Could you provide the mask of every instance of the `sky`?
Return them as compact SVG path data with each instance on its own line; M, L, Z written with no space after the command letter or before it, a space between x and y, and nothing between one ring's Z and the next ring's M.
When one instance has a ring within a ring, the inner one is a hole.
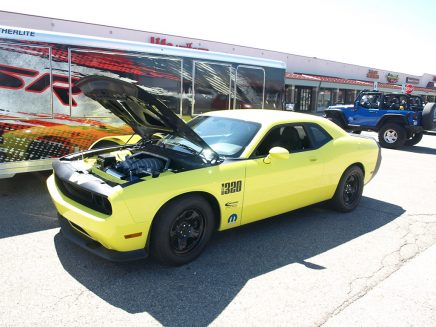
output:
M76 0L69 2L46 0L24 0L20 1L1 1L0 10L98 24L169 34L278 51L382 69L417 75L425 73L436 75L436 0L324 0L287 0L248 1L226 0L213 1L183 0L136 1L132 0Z

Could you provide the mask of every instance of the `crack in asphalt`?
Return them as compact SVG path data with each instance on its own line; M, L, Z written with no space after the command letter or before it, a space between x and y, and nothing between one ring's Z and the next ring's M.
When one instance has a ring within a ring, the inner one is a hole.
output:
M316 325L321 326L325 324L329 320L343 311L349 306L363 297L370 291L397 271L406 263L411 260L431 246L436 240L436 227L434 231L430 230L429 226L436 226L436 221L420 221L411 217L428 216L432 216L436 217L436 214L408 214L399 222L393 222L396 225L395 230L404 230L404 234L399 237L399 244L397 249L388 253L382 257L379 268L369 275L365 276L360 276L352 280L349 284L349 290L347 293L348 298L335 308L332 312L328 314ZM425 239L431 234L431 240ZM388 259L395 259L391 264ZM413 228L420 224L420 228ZM353 290L356 288L360 288L360 290Z

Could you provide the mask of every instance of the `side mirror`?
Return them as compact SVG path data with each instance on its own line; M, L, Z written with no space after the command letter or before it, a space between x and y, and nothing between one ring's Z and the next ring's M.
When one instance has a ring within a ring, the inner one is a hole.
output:
M272 160L285 160L289 158L289 151L286 149L282 147L272 147L274 148L270 149L268 156L264 158L264 163L269 164L270 164Z

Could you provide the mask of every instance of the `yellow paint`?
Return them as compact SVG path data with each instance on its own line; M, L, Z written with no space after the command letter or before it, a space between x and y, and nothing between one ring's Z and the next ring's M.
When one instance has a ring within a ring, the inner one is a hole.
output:
M250 158L251 153L266 132L273 126L294 120L274 119L263 124L262 129L242 156L245 160L228 161L220 165L178 173L166 172L155 178L147 177L142 181L123 188L119 187L109 198L113 209L113 215L107 216L83 206L64 196L56 186L52 176L47 181L49 191L57 209L61 215L80 226L107 248L119 251L128 251L140 249L146 246L152 224L158 211L167 203L176 197L188 193L195 192L209 195L217 200L219 207L219 230L224 230L283 213L332 198L342 174L351 165L360 164L365 170L364 182L366 183L372 178L371 174L375 169L378 151L378 145L372 140L350 136L327 120L316 117L299 115L294 121L314 121L326 129L335 138L319 149L295 153L284 153L282 149L276 149L266 158ZM242 186L239 193L222 194L222 184L241 180ZM126 239L124 235L134 234L142 231L142 236ZM234 221L229 223L230 216L238 218ZM118 157L123 157L126 153L120 153Z

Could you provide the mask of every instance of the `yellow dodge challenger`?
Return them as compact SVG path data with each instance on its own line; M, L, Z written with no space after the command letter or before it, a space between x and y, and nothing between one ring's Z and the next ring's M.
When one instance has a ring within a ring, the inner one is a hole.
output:
M329 201L334 209L343 212L352 211L360 202L364 184L368 183L376 174L381 162L380 148L374 140L350 135L335 124L321 117L283 111L267 110L228 110L203 114L186 123L181 120L158 99L140 87L120 80L99 76L88 76L77 83L84 94L103 105L131 126L142 139L136 144L94 150L67 156L53 163L54 173L47 181L49 192L58 211L62 233L71 241L101 257L116 261L144 258L150 254L166 265L181 265L192 261L203 251L214 232L236 227L323 201Z

